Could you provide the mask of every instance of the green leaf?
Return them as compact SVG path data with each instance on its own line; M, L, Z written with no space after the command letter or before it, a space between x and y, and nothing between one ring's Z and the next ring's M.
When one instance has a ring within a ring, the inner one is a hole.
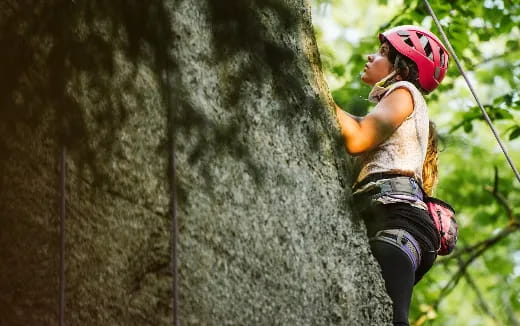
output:
M502 103L505 103L506 106L511 106L513 98L513 94L511 93L505 95L504 96L495 98L493 104L498 105Z
M510 133L509 138L510 141L519 137L520 137L520 126L516 126L514 130Z
M504 33L505 32L509 32L512 26L513 28L514 24L514 23L509 15L504 15L501 20L500 23L500 32Z
M331 70L335 75L340 76L340 77L344 75L346 71L345 65L341 64L337 64L339 65L334 65Z
M506 109L495 108L496 112L495 116L497 120L498 119L513 119L513 115Z
M438 123L442 149L439 153L439 184L435 195L451 203L457 210L460 233L459 248L473 245L491 238L510 221L503 204L491 192L495 184L494 166L498 167L498 191L513 209L513 215L520 216L516 203L520 202L520 187L502 156L494 154L495 141L486 129L481 111L474 103L453 60L451 60L446 77L436 90L426 97L432 119ZM497 123L497 127L506 140L519 143L520 133L520 41L516 31L520 14L520 6L517 0L491 1L473 0L459 1L429 0L439 19L445 21L444 29L462 64L474 73L475 86L486 104L486 109L492 119L509 123ZM405 0L397 7L389 0L383 10L390 15L383 19L372 14L367 20L364 14L386 0L351 1L345 0L312 0L327 1L336 11L343 9L341 25L358 31L362 39L354 41L343 40L347 48L338 43L328 45L326 72L335 77L343 72L338 65L343 65L346 70L340 79L344 86L332 90L333 98L341 107L356 115L364 115L369 107L366 96L370 88L359 82L359 74L367 59L367 54L376 51L378 41L375 34L396 25L415 24L428 27L439 36L439 31L431 21L422 0ZM479 309L478 297L465 281L460 282L450 294L441 298L437 317L427 324L460 326L475 325L510 325L510 320L503 308L504 299L509 301L513 311L520 311L520 277L512 270L520 268L520 254L517 249L520 233L516 232L495 244L469 266L468 271L491 308L494 318ZM459 263L454 259L446 264L437 264L414 291L415 302L410 309L410 319L415 321L424 313L420 306L428 306L437 301L443 284L447 284L457 270ZM511 150L512 160L520 162L520 152ZM472 27L474 18L481 20L483 27ZM344 55L336 54L334 49L341 49ZM452 132L461 128L466 132ZM461 255L464 261L469 255Z
M520 40L508 40L506 43L506 47L508 51L514 51L520 49Z
M463 126L464 130L466 133L470 133L473 129L473 123L472 125L471 121L465 120Z
M479 40L485 42L485 41L489 41L491 39L492 35L491 33L487 32L487 29L485 33L479 33Z

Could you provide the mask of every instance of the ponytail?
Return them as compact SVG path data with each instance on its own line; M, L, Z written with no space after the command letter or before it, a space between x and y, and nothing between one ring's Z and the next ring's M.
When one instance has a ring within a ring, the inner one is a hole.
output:
M428 196L432 196L433 192L438 180L438 137L435 125L432 121L429 121L429 127L428 144L422 172L423 176L423 188Z

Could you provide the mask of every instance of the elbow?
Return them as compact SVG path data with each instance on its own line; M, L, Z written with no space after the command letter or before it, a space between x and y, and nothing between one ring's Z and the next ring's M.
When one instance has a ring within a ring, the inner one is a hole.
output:
M346 141L345 144L346 149L349 155L353 156L357 156L362 154L369 150L368 145L367 147L365 143L358 141Z
M349 155L354 156L358 156L365 152L362 150L360 150L356 148L352 148L348 146L346 146L347 151Z

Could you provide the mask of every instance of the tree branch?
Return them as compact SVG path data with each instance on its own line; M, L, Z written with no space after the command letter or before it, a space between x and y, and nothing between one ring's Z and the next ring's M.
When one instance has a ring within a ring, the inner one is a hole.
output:
M466 281L468 285L472 288L475 293L477 297L478 303L483 312L487 314L497 323L498 323L498 319L497 318L491 310L489 306L483 296L480 290L477 285L473 280L469 272L467 270L464 276ZM460 265L462 262L462 260L459 256L458 261Z
M507 227L503 229L497 234L495 236L480 242L474 245L458 250L448 257L441 259L436 263L440 264L446 264L450 260L461 256L467 253L471 253L475 251L480 249L481 247L485 248L484 251L512 233L518 230L520 227L519 223L516 220L512 208L507 201L504 195L499 192L499 180L498 169L495 165L494 170L494 184L492 189L490 186L485 186L484 189L492 194L499 204L503 206L507 214L509 219L509 223Z
M510 55L513 53L519 52L517 51L510 51L512 52L507 52L492 56L493 57L483 58L483 60L477 63L473 64L471 64L468 68L468 70L475 70L479 67L485 64L492 62L496 60L505 59Z
M510 298L507 297L506 293L502 293L502 297L504 309L507 315L508 321L508 325L515 326L520 326L520 322L518 320L516 316L516 313L512 307L511 308Z
M495 198L505 209L508 215L510 223L513 223L514 221L513 211L511 207L507 201L504 195L500 193L498 189L499 179L498 174L498 170L497 166L494 167L495 173L494 187L492 189L489 185L484 187L486 191L490 192Z
M459 267L457 271L441 290L439 295L432 306L434 310L437 310L440 303L456 286L462 277L465 277L468 283L477 294L480 306L488 314L496 321L496 317L491 311L483 299L476 285L467 272L468 267L479 257L485 252L506 237L520 229L520 224L516 220L511 207L507 201L504 195L499 192L499 179L497 167L495 165L494 185L492 189L490 186L485 186L485 190L490 192L494 197L505 209L509 218L509 224L494 236L471 246L458 250L447 257L438 261L436 265L445 265L451 260L456 259ZM427 311L417 319L414 325L421 325L427 318ZM465 254L470 256L465 260L461 257Z
M400 11L398 15L396 15L387 23L383 26L380 28L387 28L388 26L392 26L395 22L396 21L409 11L414 10L418 7L416 6L415 8L411 8L411 2L407 4L406 5L401 11Z
M437 264L445 264L449 261L453 259L457 258L465 254L470 254L476 251L481 252L485 251L506 237L510 234L515 232L520 229L520 224L516 222L513 222L509 224L497 234L493 237L487 239L473 245L456 251L451 255L437 261Z

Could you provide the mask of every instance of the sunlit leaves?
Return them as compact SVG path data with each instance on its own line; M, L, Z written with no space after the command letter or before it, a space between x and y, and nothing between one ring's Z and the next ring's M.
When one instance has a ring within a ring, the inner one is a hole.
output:
M461 235L459 249L491 238L510 223L508 210L497 198L502 198L516 218L520 218L520 186L504 158L478 107L467 88L455 63L452 59L447 76L438 89L426 98L434 120L441 118L448 123L440 124L440 131L446 141L440 156L440 180L436 195L453 205L457 211ZM463 66L467 71L487 112L510 151L516 164L520 165L520 2L508 0L471 0L459 1L429 0ZM520 232L509 235L468 266L468 272L476 285L472 286L464 277L448 296L440 298L440 291L458 269L457 260L445 264L437 264L415 288L410 317L411 323L424 316L421 325L435 326L488 325L516 325L515 315L520 309ZM370 108L366 98L369 88L359 83L359 74L367 60L367 55L378 49L377 33L394 26L405 24L415 24L424 26L439 34L422 0L406 0L398 7L390 0L373 0L368 3L343 0L328 0L332 7L347 2L350 12L367 10L367 6L387 5L388 10L397 14L384 21L373 21L374 17L366 17L378 26L371 33L360 33L367 36L355 42L347 40L349 57L341 62L334 61L334 47L326 51L328 75L341 76L342 83L332 89L335 102L356 115L363 115ZM367 27L351 21L349 13L344 13L341 24L362 31ZM439 307L432 305L440 299ZM495 165L498 175L495 179ZM481 302L488 304L486 309Z
M512 130L509 135L509 140L513 140L519 137L520 137L520 127L518 126L514 126L512 129Z
M509 128L504 131L508 134L508 140L513 140L520 137L520 127L515 119L519 115L516 111L520 111L520 95L517 91L513 91L502 96L495 98L491 104L485 105L483 106L487 113L491 121L504 120L509 120L512 124ZM473 131L473 122L476 120L483 121L484 117L477 105L468 109L462 116L462 121L452 127L450 132L453 132L462 127L465 132L470 133Z

